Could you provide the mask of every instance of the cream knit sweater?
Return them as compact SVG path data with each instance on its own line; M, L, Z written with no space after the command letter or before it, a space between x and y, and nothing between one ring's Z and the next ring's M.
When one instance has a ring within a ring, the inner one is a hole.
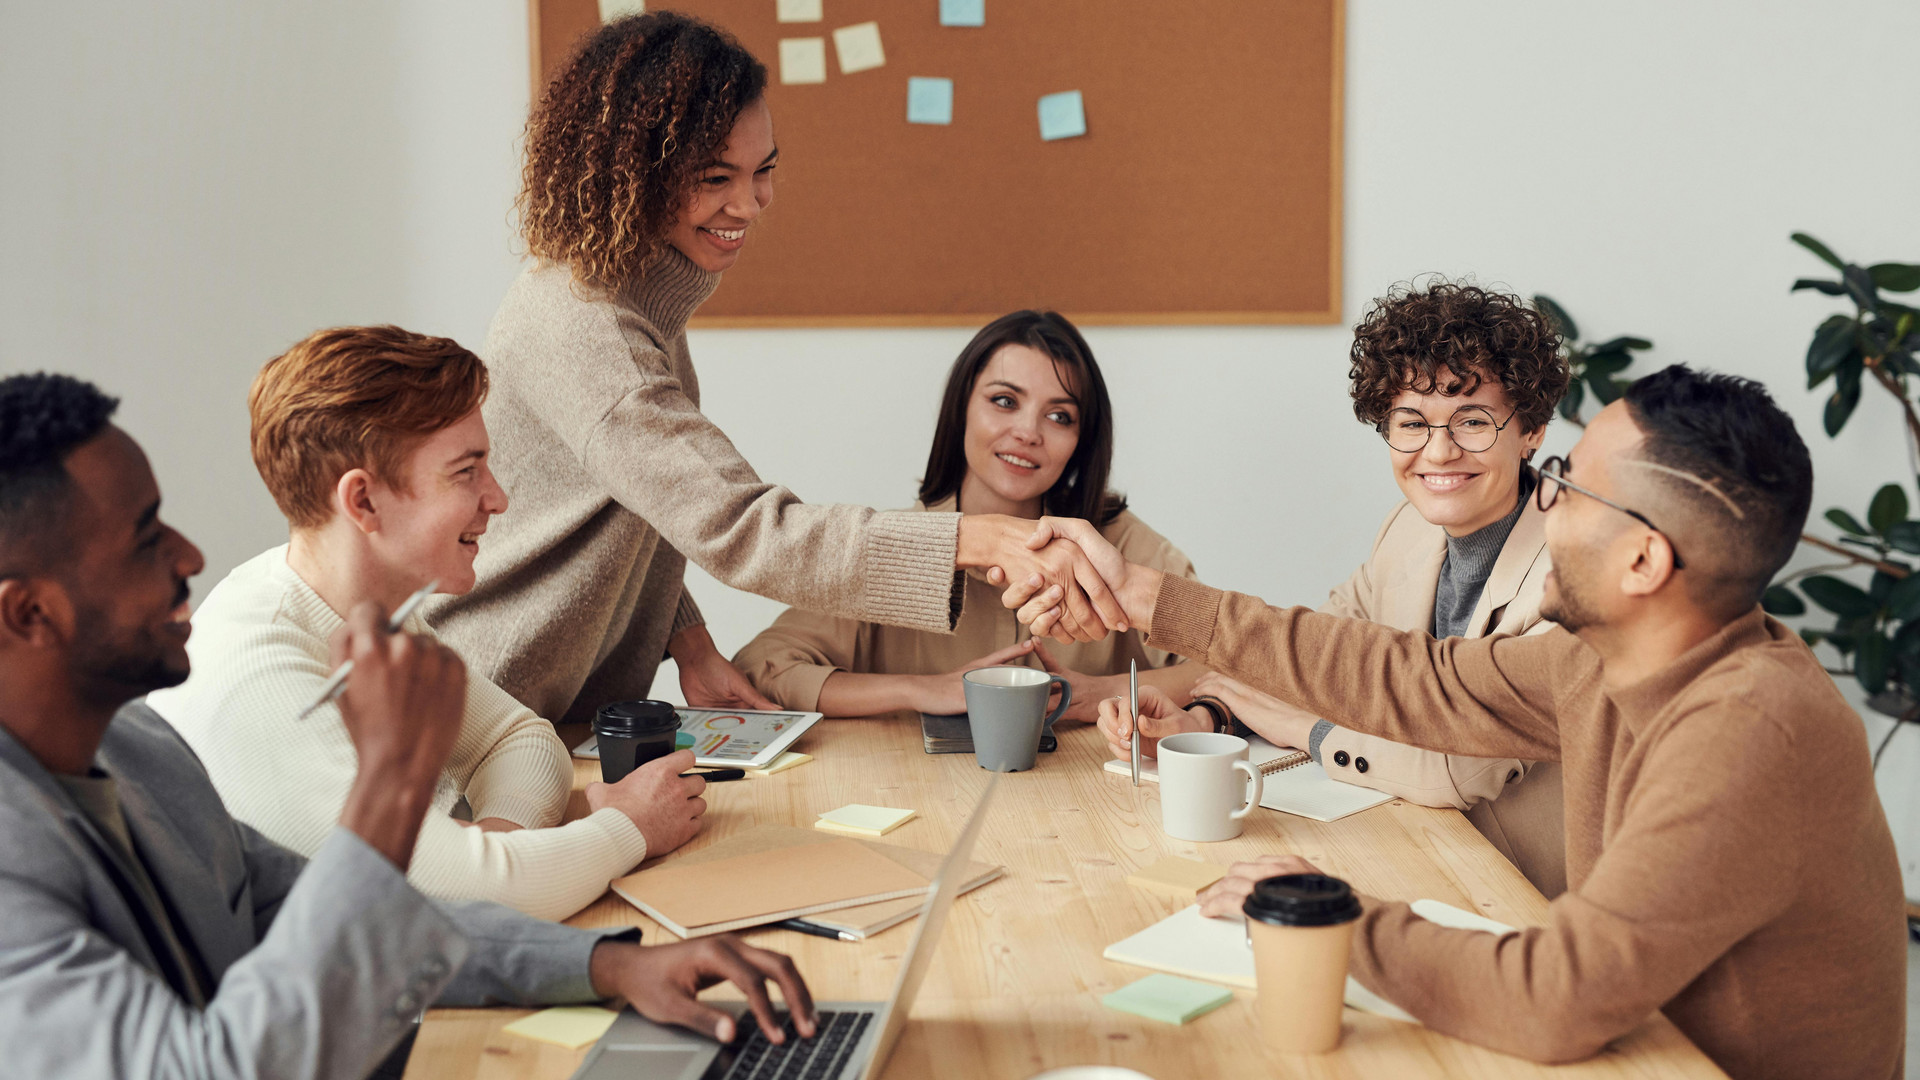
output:
M311 856L335 825L357 771L357 755L335 704L296 720L330 675L329 638L344 620L287 565L284 544L241 565L219 583L195 612L189 647L193 675L183 685L151 694L147 703L176 727L204 763L229 812L269 838ZM646 841L630 818L610 807L560 827L573 777L569 755L550 725L486 679L469 672L464 728L451 753L415 847L408 878L420 891L435 898L493 900L542 918L563 919L603 895L609 881L636 866L646 855ZM460 824L449 813L464 795L474 819L502 818L524 826L520 832L487 832ZM411 633L431 633L417 615L406 626Z
M482 411L492 440L491 466L510 497L510 508L493 522L480 546L477 587L462 597L438 598L427 606L428 619L472 667L542 715L560 721L587 720L605 702L647 697L671 633L703 621L682 584L689 558L725 584L809 610L941 633L951 632L964 592L954 571L958 514L878 512L859 506L805 504L792 491L764 481L704 413L683 326L719 282L670 247L648 265L641 282L611 296L577 286L565 265L533 265L511 286L489 330L483 352L493 387ZM825 438L846 417L807 416L793 422L818 427Z

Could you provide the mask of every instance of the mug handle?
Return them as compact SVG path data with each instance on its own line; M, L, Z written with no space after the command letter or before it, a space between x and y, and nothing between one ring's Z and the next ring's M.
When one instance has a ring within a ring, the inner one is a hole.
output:
M1061 693L1061 701L1054 711L1043 720L1043 733L1051 733L1055 723L1069 708L1072 698L1071 684L1063 677L1059 675L1050 675L1049 682L1058 686Z
M1246 773L1251 785L1246 805L1228 815L1231 820L1238 820L1244 818L1258 806L1263 793L1263 778L1259 770L1245 760L1235 759L1231 763L1233 769Z

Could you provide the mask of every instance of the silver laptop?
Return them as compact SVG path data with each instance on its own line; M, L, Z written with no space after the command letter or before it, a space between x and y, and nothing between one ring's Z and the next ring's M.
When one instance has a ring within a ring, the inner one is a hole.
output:
M915 998L936 951L948 914L966 876L966 868L999 779L995 774L937 872L889 999L884 1002L817 1002L818 1028L814 1039L800 1039L783 1010L778 1014L786 1025L786 1045L772 1045L760 1031L745 1002L713 1003L736 1016L741 1037L724 1047L705 1036L653 1023L626 1008L596 1045L571 1080L876 1080L901 1036Z

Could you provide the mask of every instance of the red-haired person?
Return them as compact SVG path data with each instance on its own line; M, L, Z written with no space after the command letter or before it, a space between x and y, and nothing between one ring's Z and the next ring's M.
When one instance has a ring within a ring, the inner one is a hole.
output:
M249 396L253 459L290 525L290 540L239 566L215 587L193 615L192 676L181 686L152 694L148 702L192 744L232 814L284 846L309 856L330 835L356 776L356 751L336 706L296 719L330 677L329 641L355 606L369 599L390 612L432 580L444 594L462 594L474 585L473 565L491 518L506 509L507 498L489 469L490 444L479 409L490 388L483 364L455 342L387 326L319 331L264 366ZM587 791L590 815L560 826L573 778L569 755L551 725L477 672L469 672L462 731L442 772L407 875L420 891L435 898L494 900L544 918L564 918L602 895L610 880L688 840L699 829L704 781L677 775L693 763L687 751L659 759L614 785L595 784ZM431 634L417 614L404 629Z
M961 615L960 571L992 568L1020 581L1036 573L1068 589L1067 640L1088 642L1125 627L1108 588L1073 544L1028 550L1033 523L1006 515L876 511L852 505L817 506L762 478L703 409L685 324L742 256L771 197L778 157L763 65L724 32L684 15L665 11L620 18L596 31L549 84L529 119L520 210L522 236L534 261L513 283L495 316L482 351L497 387L484 412L498 447L494 466L516 501L480 560L477 588L428 609L429 619L470 664L545 716L584 720L606 701L649 697L657 665L671 655L689 704L765 708L766 702L716 648L683 581L689 560L728 586L834 615L945 634Z

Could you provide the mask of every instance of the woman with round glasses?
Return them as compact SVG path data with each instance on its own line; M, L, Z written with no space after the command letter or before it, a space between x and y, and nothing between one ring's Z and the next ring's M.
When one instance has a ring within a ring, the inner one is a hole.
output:
M1544 516L1533 500L1532 459L1570 376L1548 322L1516 296L1441 281L1422 288L1401 288L1375 304L1359 325L1351 351L1351 392L1357 417L1380 431L1390 468L1406 499L1388 514L1366 562L1332 594L1323 611L1446 636L1519 635L1547 627L1538 613L1550 561L1545 551ZM1554 763L1446 755L1339 728L1211 671L1193 688L1196 700L1215 697L1248 726L1278 744L1306 748L1332 777L1426 805L1456 807L1549 898L1565 890L1560 768ZM1188 721L1198 727L1213 718L1197 703Z

